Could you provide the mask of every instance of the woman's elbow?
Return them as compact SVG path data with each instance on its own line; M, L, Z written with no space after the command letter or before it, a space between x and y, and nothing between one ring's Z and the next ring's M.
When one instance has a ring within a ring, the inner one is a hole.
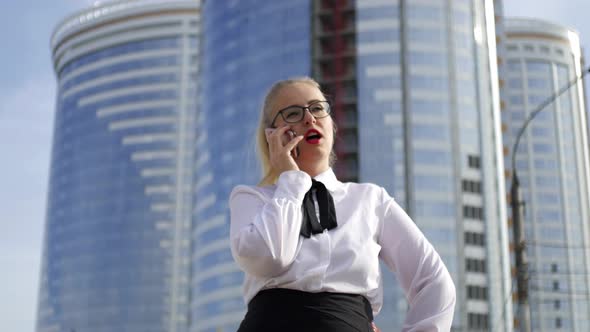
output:
M286 256L274 255L268 251L266 256L261 250L258 250L253 252L240 247L239 245L232 245L232 254L234 259L240 268L245 272L253 276L260 278L270 278L275 277L285 272L291 264L293 260Z

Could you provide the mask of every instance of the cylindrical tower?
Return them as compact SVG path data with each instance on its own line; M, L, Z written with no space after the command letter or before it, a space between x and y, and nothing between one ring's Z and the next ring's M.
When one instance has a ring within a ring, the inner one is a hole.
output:
M228 198L232 188L239 183L256 184L261 178L256 156L254 135L263 98L266 91L274 81L297 75L310 75L310 34L311 30L309 9L311 5L309 0L284 0L263 2L252 0L238 1L207 1L203 3L202 84L202 108L207 111L200 114L198 122L197 155L195 166L195 195L192 267L191 331L235 331L245 312L241 289L243 275L232 259L228 241L229 235Z
M529 260L529 300L531 311L532 331L590 331L590 292L589 288L590 266L589 237L590 201L588 143L583 88L583 82L579 81L576 85L543 109L531 122L521 138L516 155L516 170L520 181L524 202L525 241ZM581 52L578 34L570 29L545 21L529 19L506 19L505 24L505 52L506 68L502 96L505 107L503 114L504 138L508 184L512 172L510 159L515 138L527 117L548 98L581 75Z
M196 113L199 1L155 1L139 0L106 3L72 15L58 25L51 39L53 63L58 82L56 109L37 323L37 331L186 331L188 326L189 282L189 240L194 129Z

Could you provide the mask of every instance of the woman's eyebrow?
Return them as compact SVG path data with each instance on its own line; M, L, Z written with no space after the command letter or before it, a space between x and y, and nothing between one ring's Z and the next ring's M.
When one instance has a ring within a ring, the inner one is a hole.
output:
M282 110L292 107L305 107L298 104L293 104L288 106L287 106L281 109ZM307 105L309 105L313 103L321 101L320 99L312 99L307 102Z

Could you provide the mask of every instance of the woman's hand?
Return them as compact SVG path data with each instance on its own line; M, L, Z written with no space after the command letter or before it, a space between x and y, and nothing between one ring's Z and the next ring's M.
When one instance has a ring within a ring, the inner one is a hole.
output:
M303 138L303 135L296 136L292 138L287 142L283 144L283 137L286 137L287 130L290 130L290 126L287 125L276 129L266 135L269 146L270 162L271 166L279 175L283 172L291 170L299 170L299 168L292 156L292 151Z

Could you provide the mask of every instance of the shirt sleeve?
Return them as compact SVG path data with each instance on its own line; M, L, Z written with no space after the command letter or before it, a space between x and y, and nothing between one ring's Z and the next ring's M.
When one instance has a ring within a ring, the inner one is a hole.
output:
M439 255L404 210L384 191L383 207L383 218L379 238L379 242L382 247L380 257L387 266L396 274L409 302L409 307L402 331L449 331L451 327L456 299L456 292L454 284L448 271Z
M252 187L239 186L234 189L230 196L230 241L232 254L236 262L245 272L257 277L267 278L279 275L292 263L296 256L302 219L302 202L306 192L311 188L311 179L308 174L300 171L288 171L282 173L277 180L277 187L273 195L270 199Z

